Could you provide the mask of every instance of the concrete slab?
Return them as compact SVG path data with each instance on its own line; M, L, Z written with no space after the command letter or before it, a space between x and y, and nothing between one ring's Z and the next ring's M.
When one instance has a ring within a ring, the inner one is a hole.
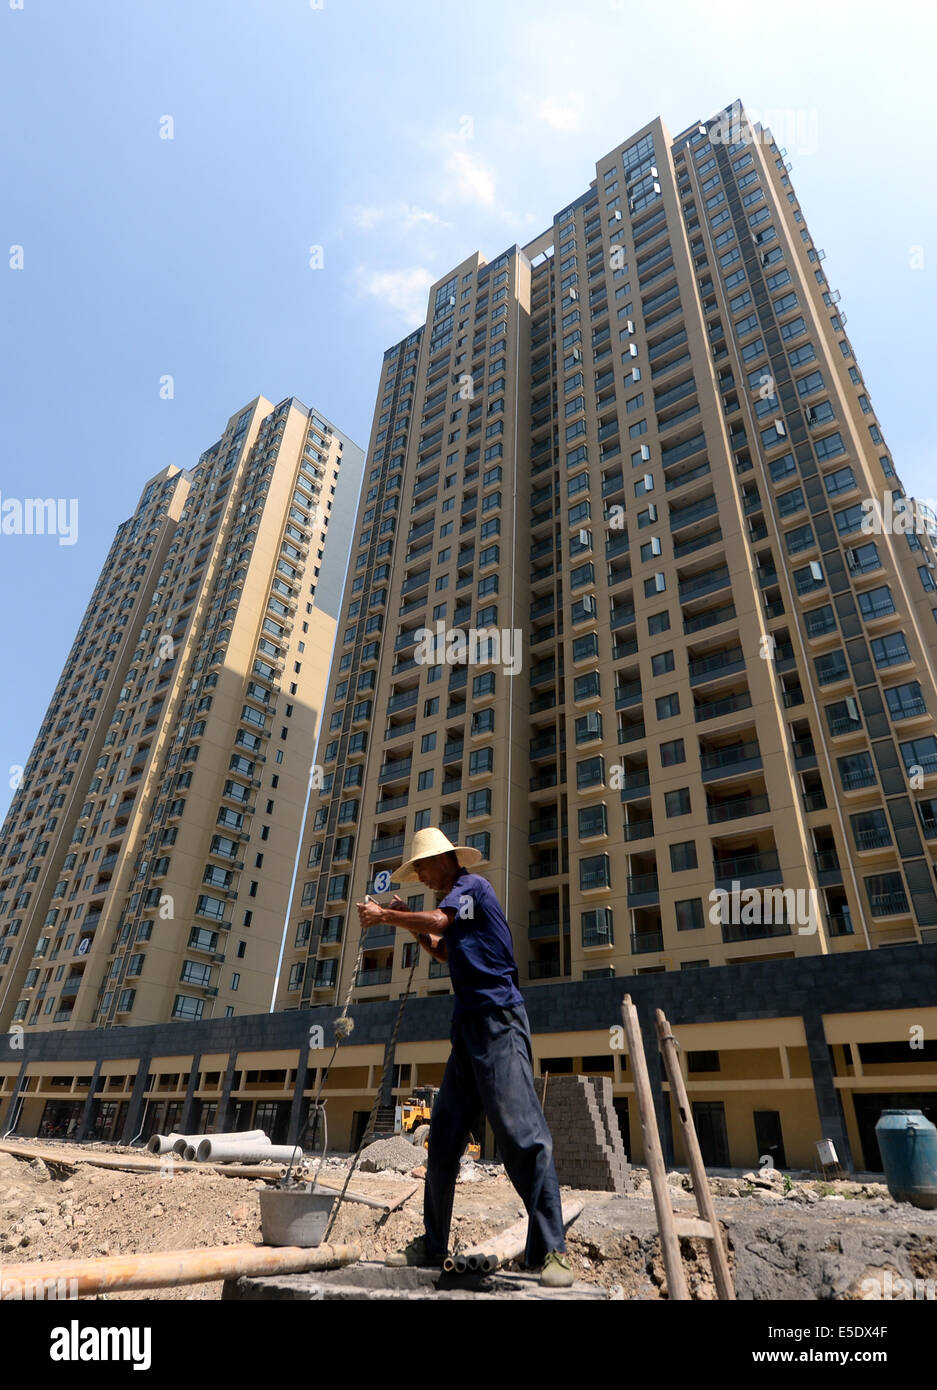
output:
M607 1301L617 1294L580 1281L565 1289L542 1288L537 1274L512 1274L508 1273L452 1275L433 1269L387 1267L381 1263L363 1261L340 1269L304 1274L230 1280L225 1283L222 1295L224 1301L336 1301L359 1300L376 1301L471 1300L494 1301L565 1301L574 1300Z

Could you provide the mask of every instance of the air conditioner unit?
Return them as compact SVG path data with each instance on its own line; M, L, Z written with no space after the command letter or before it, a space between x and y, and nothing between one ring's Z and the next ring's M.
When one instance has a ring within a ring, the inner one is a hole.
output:
M570 300L578 300L578 292L575 287L571 287L568 291L568 296Z
M583 360L582 354L582 350L579 348L573 348L572 355L574 361L579 362Z
M647 444L640 445L640 456L643 461L648 461L650 458L650 448Z
M590 713L585 716L586 723L585 727L588 732L601 733L601 720L598 713Z
M622 215L621 210L616 208L613 212L612 220L617 221L622 221Z
M779 419L775 419L772 424L779 435L787 435L786 427L783 421Z
M633 334L635 330L633 321L629 319L626 322L626 329L629 334Z

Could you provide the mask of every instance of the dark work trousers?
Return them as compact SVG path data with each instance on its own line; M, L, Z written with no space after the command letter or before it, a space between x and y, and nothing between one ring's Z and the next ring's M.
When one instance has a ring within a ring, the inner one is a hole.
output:
M443 1081L432 1108L424 1199L424 1220L427 1246L432 1255L447 1253L456 1177L473 1122L483 1108L492 1128L504 1166L530 1217L525 1259L529 1267L539 1267L550 1250L565 1251L560 1192L552 1154L552 1138L533 1086L533 1063L529 1024L524 1007L503 1008L492 1006L453 1021L450 1035L452 1046Z

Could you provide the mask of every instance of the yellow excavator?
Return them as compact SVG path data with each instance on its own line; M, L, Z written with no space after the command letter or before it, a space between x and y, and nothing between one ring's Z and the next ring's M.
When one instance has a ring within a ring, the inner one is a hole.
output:
M400 1107L400 1129L416 1147L426 1148L430 1130L430 1121L433 1104L438 1093L439 1087L423 1087L415 1089L411 1095ZM470 1141L466 1147L464 1156L476 1160L481 1158L481 1146L474 1141L474 1136L470 1136Z

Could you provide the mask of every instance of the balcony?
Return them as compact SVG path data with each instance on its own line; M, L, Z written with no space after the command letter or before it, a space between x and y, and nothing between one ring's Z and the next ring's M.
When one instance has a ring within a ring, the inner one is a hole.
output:
M678 590L678 596L681 601L694 597L698 597L710 592L729 586L731 582L730 572L727 567L721 567L704 574L688 578L679 583Z
M419 689L413 689L394 696L387 702L386 711L389 714L405 709L411 708L417 704L419 696Z
M747 691L732 694L722 699L696 704L694 712L696 722L700 722L745 709L751 708L752 704L751 694Z
M626 772L622 779L621 786L621 801L637 799L649 794L650 786L650 779L648 767L640 770Z
M778 884L783 882L778 855L775 850L714 858L714 876L717 887L731 888L733 883L737 882L743 887L754 887Z
M559 957L555 957L530 962L528 966L528 978L531 980L551 978L560 976L561 972Z
M362 988L389 984L393 971L389 968L383 968L360 970L356 978L356 986Z
M770 810L768 796L759 794L739 797L707 804L707 817L710 824L750 817L766 813Z
M392 836L394 837L380 838L373 840L369 856L370 863L393 857L398 857L404 846L404 835Z
M640 680L619 683L615 690L615 708L618 710L636 705L641 703L642 693Z
M531 880L554 876L560 873L560 862L558 853L542 855L539 861L529 866L529 876Z
M693 616L683 621L684 634L689 635L715 625L735 619L737 615L734 604L729 604Z
M649 817L626 822L624 826L624 838L625 842L636 841L653 837L654 833L653 819Z
M791 927L788 923L781 921L765 921L758 923L721 923L722 938L724 943L736 943L791 935Z
M690 660L688 666L691 686L745 669L745 664L742 646L736 646Z
M627 882L627 899L629 907L640 907L657 905L660 901L659 881L657 872L648 872L639 874L629 875Z
M702 781L709 782L725 776L733 776L762 768L762 758L758 741L746 741L716 749L702 750L700 754Z
M636 954L643 954L663 951L663 932L661 928L638 931L632 931L631 936L631 953Z
M408 758L382 764L379 773L379 784L398 780L408 774L412 767L412 758Z

